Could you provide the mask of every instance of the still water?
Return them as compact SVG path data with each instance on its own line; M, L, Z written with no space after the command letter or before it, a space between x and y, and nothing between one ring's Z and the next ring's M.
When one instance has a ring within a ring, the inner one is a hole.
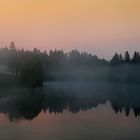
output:
M29 89L1 89L0 92L0 140L66 140L108 140L140 140L140 98L140 85L119 84L99 83L60 83L54 82L52 83L46 83L43 88Z

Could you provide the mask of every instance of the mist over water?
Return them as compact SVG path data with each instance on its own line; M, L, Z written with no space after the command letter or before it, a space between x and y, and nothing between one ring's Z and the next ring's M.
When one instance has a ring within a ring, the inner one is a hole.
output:
M140 117L139 119L140 111L140 105L139 101L140 95L139 96L140 89L139 85L133 84L116 84L104 82L98 82L94 83L88 82L89 83L81 82L59 82L48 82L44 83L44 87L40 88L30 89L25 88L3 89L0 90L0 113L1 111L0 120L1 124L0 129L2 130L0 133L0 138L4 140L17 139L40 139L44 140L47 139L59 139L64 140L66 139L71 140L98 139L100 140L105 139L114 140L115 138L120 140L124 140L124 138L128 140L133 138L137 140L140 138L138 131L135 131L140 129ZM8 132L8 136L4 134Z

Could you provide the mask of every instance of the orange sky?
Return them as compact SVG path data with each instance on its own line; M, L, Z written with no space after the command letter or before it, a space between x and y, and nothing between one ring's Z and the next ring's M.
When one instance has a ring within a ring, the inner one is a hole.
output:
M116 51L120 52L121 51L129 50L130 51L139 50L140 46L140 0L0 0L0 46L8 45L10 41L15 41L18 47L31 48L37 47L42 50L46 49L47 50L56 48L59 49L63 49L67 51L76 48L80 50L85 50L103 57L108 57Z

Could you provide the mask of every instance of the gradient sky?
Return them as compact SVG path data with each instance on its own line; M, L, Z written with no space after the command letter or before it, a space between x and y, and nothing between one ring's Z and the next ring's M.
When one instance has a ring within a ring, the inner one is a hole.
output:
M8 45L10 41L16 41L17 47L21 47L31 49L35 47L39 48L42 50L59 49L63 49L66 51L73 49L77 49L90 52L91 53L99 55L101 57L109 58L115 52L123 52L126 50L132 52L135 50L140 50L140 0L0 0L0 46L4 46Z

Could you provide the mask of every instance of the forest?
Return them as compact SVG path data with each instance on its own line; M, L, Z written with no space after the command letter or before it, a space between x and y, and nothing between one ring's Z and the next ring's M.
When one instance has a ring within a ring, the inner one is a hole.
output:
M77 50L73 50L67 53L62 50L57 50L46 52L48 51L43 51L43 52L36 48L32 50L26 50L17 48L14 42L11 42L9 47L4 47L0 48L0 87L15 86L22 86L33 87L42 86L45 81L60 81L91 82L106 82L140 84L140 73L139 75L140 68L140 52L135 51L132 57L130 55L127 50L124 55L115 53L111 60L107 60L98 58L98 56L90 54L86 52L80 52Z

